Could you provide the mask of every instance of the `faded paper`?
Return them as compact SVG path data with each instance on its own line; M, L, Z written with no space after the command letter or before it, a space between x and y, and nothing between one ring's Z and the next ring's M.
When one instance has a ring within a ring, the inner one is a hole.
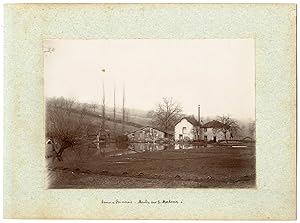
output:
M5 126L4 151L4 214L6 218L69 218L92 219L273 219L295 219L296 205L296 74L296 6L291 4L129 4L14 4L5 6L4 13L4 77L5 93L4 122ZM136 39L193 39L254 38L256 46L256 161L257 185L255 189L119 189L51 190L47 189L47 173L45 169L44 148L45 137L43 55L43 39ZM181 201L177 204L152 205L134 204L104 204L102 200L117 200L123 201L145 199L151 200L168 199Z

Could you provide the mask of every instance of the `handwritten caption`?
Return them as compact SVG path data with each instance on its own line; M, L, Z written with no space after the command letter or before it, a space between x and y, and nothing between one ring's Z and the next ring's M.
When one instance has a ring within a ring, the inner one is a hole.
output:
M121 200L118 199L110 201L105 200L101 200L101 203L104 204L144 204L148 205L153 204L183 204L183 201L175 200L166 199L158 200L150 200L146 199L142 200Z

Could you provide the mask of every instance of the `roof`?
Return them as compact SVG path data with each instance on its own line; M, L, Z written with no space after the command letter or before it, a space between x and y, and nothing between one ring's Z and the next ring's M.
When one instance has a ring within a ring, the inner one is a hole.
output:
M174 131L168 130L166 131L158 130L164 132L169 135L174 136Z
M202 128L223 128L224 126L224 124L218 121L214 120L212 121L210 121L203 125Z
M199 126L199 122L193 117L184 117L180 119L176 124L176 125L184 119L185 119L189 122L194 126Z
M138 129L127 134L128 135L129 135L136 132L144 129L148 127L149 128L151 128L157 130L161 132L163 132L170 135L171 134L172 136L172 133L161 130L155 127L149 126L145 126L143 127L142 127Z

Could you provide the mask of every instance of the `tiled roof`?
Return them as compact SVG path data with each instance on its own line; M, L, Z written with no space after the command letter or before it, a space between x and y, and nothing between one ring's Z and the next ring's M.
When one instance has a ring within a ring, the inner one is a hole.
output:
M214 120L212 121L210 121L203 125L202 128L223 128L224 126L224 124L218 121Z

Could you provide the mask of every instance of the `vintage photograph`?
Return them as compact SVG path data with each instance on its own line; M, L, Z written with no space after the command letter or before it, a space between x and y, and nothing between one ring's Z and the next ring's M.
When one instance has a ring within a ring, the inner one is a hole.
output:
M134 39L114 40L110 39L88 40L44 40L44 48L45 124L45 153L48 189L130 188L256 188L255 81L255 39L200 39L186 40L164 39Z

